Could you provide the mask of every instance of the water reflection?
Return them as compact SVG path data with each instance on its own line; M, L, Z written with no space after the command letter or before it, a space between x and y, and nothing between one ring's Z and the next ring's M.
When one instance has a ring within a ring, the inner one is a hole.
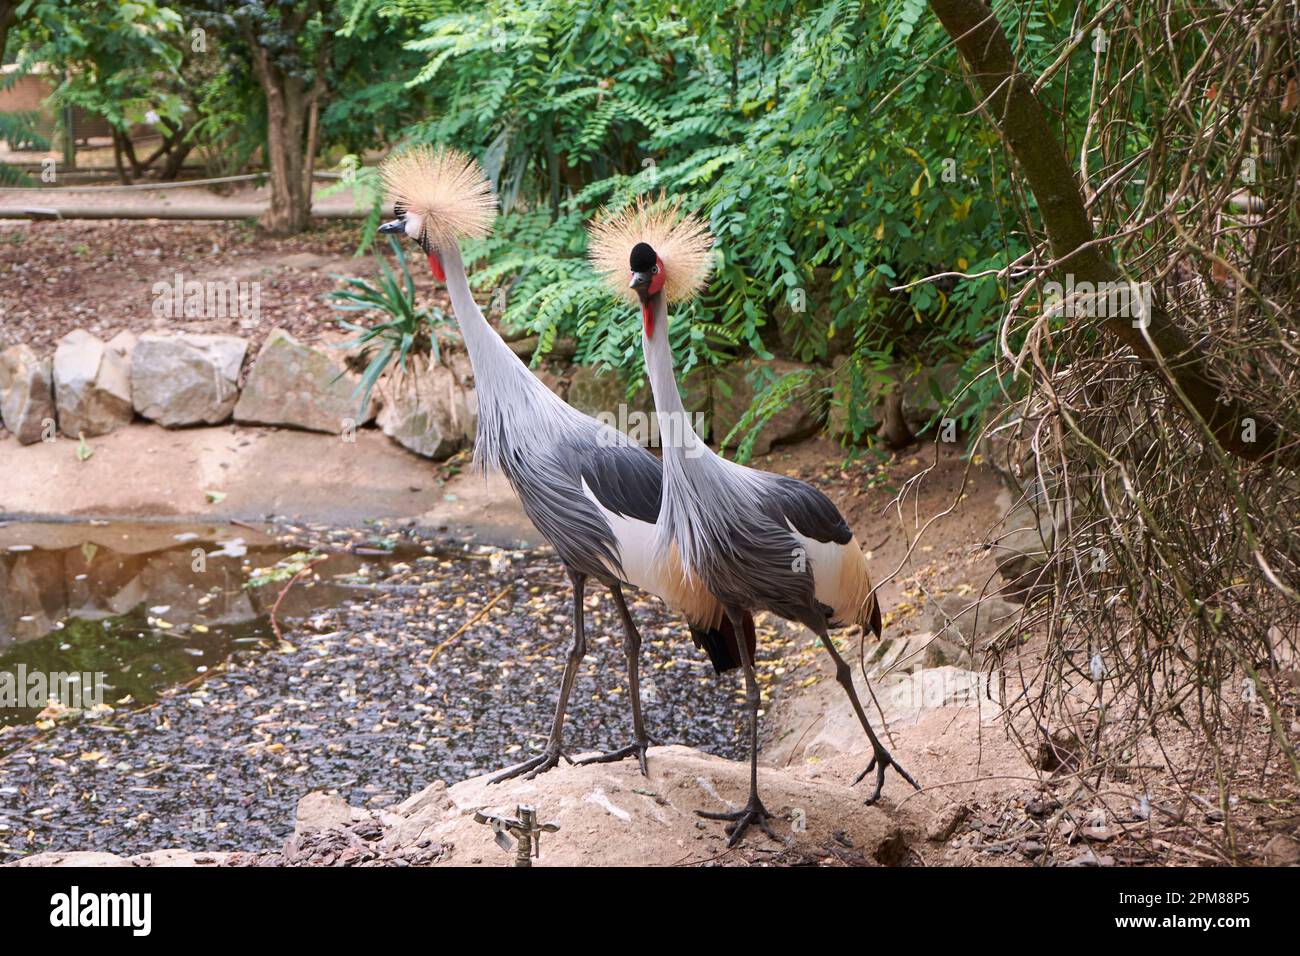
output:
M292 552L256 529L223 525L175 525L107 523L69 524L14 523L0 527L0 672L16 673L19 664L31 671L104 673L106 701L150 702L161 689L194 678L242 644L255 645L271 637L268 613L284 586L283 581L259 587L246 586L254 569L271 567ZM331 560L329 577L304 579L287 595L278 612L283 621L344 600L351 592L339 580L365 570L366 558L344 555ZM0 725L35 719L36 709L0 707Z

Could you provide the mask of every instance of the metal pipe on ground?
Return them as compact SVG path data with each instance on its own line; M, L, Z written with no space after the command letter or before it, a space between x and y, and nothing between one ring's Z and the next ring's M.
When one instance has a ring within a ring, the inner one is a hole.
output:
M135 220L215 220L234 221L258 218L267 211L268 206L256 204L230 204L221 206L170 206L165 208L143 209L132 207L98 206L24 207L0 207L0 219L61 220L99 220L112 219ZM368 215L367 211L352 209L321 209L312 211L312 217L320 219L363 219Z

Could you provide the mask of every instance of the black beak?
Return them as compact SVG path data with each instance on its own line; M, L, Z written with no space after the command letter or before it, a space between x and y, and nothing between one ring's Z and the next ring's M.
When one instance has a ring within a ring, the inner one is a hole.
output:
M405 231L405 213L397 218L381 225L378 229L378 234L403 234Z
M634 271L631 275L631 280L629 284L629 288L639 291L639 293L648 288L652 280L652 273L648 272L638 272Z

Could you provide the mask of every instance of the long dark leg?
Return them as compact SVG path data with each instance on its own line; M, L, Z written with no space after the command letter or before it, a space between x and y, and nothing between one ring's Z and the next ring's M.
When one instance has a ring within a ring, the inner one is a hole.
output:
M648 776L647 753L650 742L643 724L639 686L639 656L641 638L627 606L620 584L614 581L609 587L620 615L624 630L624 643L633 727L634 742L623 748L574 761L578 764L613 762L635 754L638 758L642 774Z
M745 636L743 613L729 608L727 612L735 632L739 637L738 643L745 679L747 704L750 718L750 737L751 749L749 798L745 808L737 812L725 813L697 811L698 815L710 819L734 821L725 830L729 834L728 847L735 846L751 823L756 823L773 840L778 839L767 822L771 815L763 806L758 796L757 778L758 730L758 713L761 702L760 693L751 656Z
M498 783L525 773L525 779L530 779L558 765L560 758L572 762L561 750L562 730L569 697L580 665L585 655L584 599L586 575L570 570L573 592L574 643L566 663L550 735L546 746L542 753L498 773L490 779L489 783Z
M856 786L872 769L876 769L876 783L874 791L866 801L869 806L881 797L886 767L891 766L909 783L917 790L922 789L908 772L897 763L875 734L860 702L853 684L850 667L836 649L827 631L823 628L818 635L835 662L836 678L847 694L854 710L873 747L873 757L864 771L853 782Z

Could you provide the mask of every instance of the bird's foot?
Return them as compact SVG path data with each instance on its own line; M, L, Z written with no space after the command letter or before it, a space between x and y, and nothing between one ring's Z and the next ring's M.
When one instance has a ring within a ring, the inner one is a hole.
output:
M557 766L561 758L573 765L572 759L557 747L549 747L541 753L529 759L500 771L489 779L489 784L496 784L524 774L524 780L530 780L542 773Z
M870 797L865 801L865 805L871 805L878 801L882 792L886 768L892 766L898 774L918 791L922 789L914 779L892 756L883 746L878 746L875 751L871 760L867 766L853 781L853 785L859 784L874 768L876 772L876 781L874 790Z
M650 745L650 740L640 740L619 749L601 753L579 759L573 762L577 766L598 763L610 763L619 761L633 755L637 756L642 774L648 777L647 751Z
M727 843L728 848L735 847L751 823L757 824L770 839L781 842L767 822L773 815L766 810L756 795L752 795L745 808L735 812L724 812L696 811L699 816L707 819L733 821L724 829L729 837Z

